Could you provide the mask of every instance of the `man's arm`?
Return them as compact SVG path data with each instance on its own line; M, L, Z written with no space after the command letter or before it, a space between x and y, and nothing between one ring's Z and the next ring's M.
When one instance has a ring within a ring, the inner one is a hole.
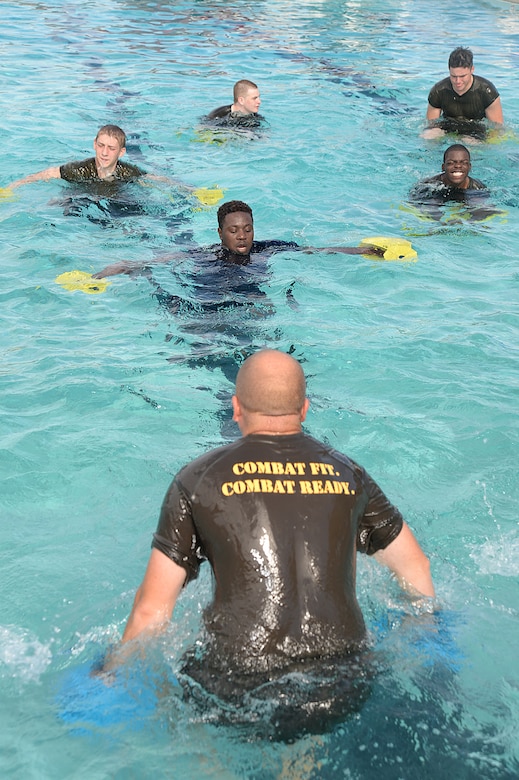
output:
M348 247L301 247L301 252L311 253L316 252L339 253L353 255L367 255L384 256L385 249L369 245L362 245L364 246Z
M433 598L435 597L435 591L430 572L430 563L408 525L404 522L399 535L384 549L377 552L374 556L378 562L386 566L395 574L403 588L417 594Z
M182 589L187 575L184 568L175 563L162 552L154 548L151 553L144 579L135 596L134 603L123 634L122 642L124 643L135 638L145 631L153 633L163 628L170 619L177 599Z
M92 274L92 278L97 279L102 279L111 276L122 274L130 274L135 271L139 271L152 265L171 262L175 260L180 261L186 260L188 255L185 253L173 253L160 256L144 262L136 261L119 261L107 266L100 271Z
M144 634L155 634L164 629L171 618L175 604L184 584L187 575L185 569L175 563L158 549L154 548L151 553L143 581L136 593L132 609L123 634L121 646ZM106 659L102 671L109 671L124 661L131 650L119 647Z
M60 166L53 166L55 167L50 167L44 170L27 176L8 185L11 190L22 185L42 180L45 181L56 178L61 178Z
M486 108L485 113L486 117L488 120L497 124L503 124L503 114L501 102L500 97L498 97Z
M441 110L442 109L433 107L429 102L428 104L426 114L426 120L428 121L432 121L438 119L441 115Z

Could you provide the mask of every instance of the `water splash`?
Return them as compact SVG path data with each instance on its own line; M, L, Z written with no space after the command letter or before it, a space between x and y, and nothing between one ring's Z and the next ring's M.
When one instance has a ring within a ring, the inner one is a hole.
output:
M476 562L481 573L489 575L493 574L497 574L508 577L517 577L519 574L519 538L515 532L506 534L486 540L482 545L475 547L470 554L472 559Z
M37 681L50 664L52 656L49 644L44 644L35 638L32 633L22 628L9 626L0 626L0 678L12 677L20 679L24 682L33 682Z

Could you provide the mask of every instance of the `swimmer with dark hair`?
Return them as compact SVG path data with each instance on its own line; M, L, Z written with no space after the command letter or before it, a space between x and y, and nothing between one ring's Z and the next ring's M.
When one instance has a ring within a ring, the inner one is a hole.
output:
M483 182L469 175L472 167L470 152L463 144L453 144L446 149L443 156L442 173L423 180L413 187L409 196L409 201L421 207L425 216L438 220L442 219L444 212L441 207L451 202L462 203L466 208L470 220L480 221L501 213L492 207L488 207L489 190Z
M485 119L496 126L503 126L503 115L500 97L496 87L488 80L474 74L473 56L470 49L459 47L450 53L448 64L449 76L434 85L429 94L426 119L429 124L422 134L424 138L435 138L448 133L456 133L471 138L484 139L488 128L480 121Z
M252 210L250 206L242 201L235 200L223 203L219 208L217 214L219 235L221 243L204 249L191 249L186 252L179 252L157 257L147 262L121 261L110 265L93 275L97 279L124 273L132 273L153 264L177 261L184 258L205 255L211 255L228 264L247 265L255 255L264 259L276 253L289 250L297 250L307 253L319 252L328 253L338 253L354 255L370 255L382 257L385 249L367 244L361 246L325 247L308 247L302 246L293 241L273 240L256 241L254 237L254 226Z

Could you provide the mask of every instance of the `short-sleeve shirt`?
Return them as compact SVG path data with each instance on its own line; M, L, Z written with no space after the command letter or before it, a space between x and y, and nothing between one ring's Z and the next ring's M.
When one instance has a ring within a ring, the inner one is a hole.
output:
M81 161L70 162L60 166L60 174L61 178L69 182L85 182L87 181L106 182L118 181L127 182L134 181L144 175L145 171L132 164L118 160L112 176L102 179L99 177L94 157Z
M232 112L232 105L226 105L213 110L203 120L207 122L212 122L219 127L231 127L256 128L260 126L265 122L265 118L261 115L256 113L245 114L241 112Z
M176 476L165 497L152 545L186 570L188 581L196 577L203 560L209 560L215 579L214 599L204 614L208 638L207 659L214 668L223 665L254 672L283 668L295 659L308 659L341 655L359 645L365 637L365 625L355 592L357 551L371 555L391 543L401 531L403 518L366 471L352 460L304 433L283 436L251 435L207 453L183 468Z
M222 309L250 307L254 302L259 303L267 296L261 286L268 282L268 259L274 254L288 250L296 250L300 248L296 242L279 240L253 241L250 254L246 256L239 256L232 253L220 243L204 248L196 248L186 252L186 260L191 260L191 268L187 271L184 263L181 264L178 273L174 264L171 273L178 279L180 287L189 290L189 296L192 301L192 307L184 302L183 310L186 315L191 307L195 315L206 314ZM208 324L204 317L206 329Z
M444 117L460 121L467 120L481 120L485 118L485 110L500 96L494 85L485 78L474 75L471 87L463 95L459 95L454 91L449 76L434 85L429 94L428 101L431 106L441 110Z

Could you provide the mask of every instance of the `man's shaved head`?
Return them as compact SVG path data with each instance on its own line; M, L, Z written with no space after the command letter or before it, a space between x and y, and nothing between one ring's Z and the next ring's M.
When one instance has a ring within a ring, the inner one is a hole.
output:
M287 354L276 350L262 350L249 357L242 365L238 373L236 383L236 397L245 411L267 416L299 415L305 402L306 386L304 374L299 362Z

